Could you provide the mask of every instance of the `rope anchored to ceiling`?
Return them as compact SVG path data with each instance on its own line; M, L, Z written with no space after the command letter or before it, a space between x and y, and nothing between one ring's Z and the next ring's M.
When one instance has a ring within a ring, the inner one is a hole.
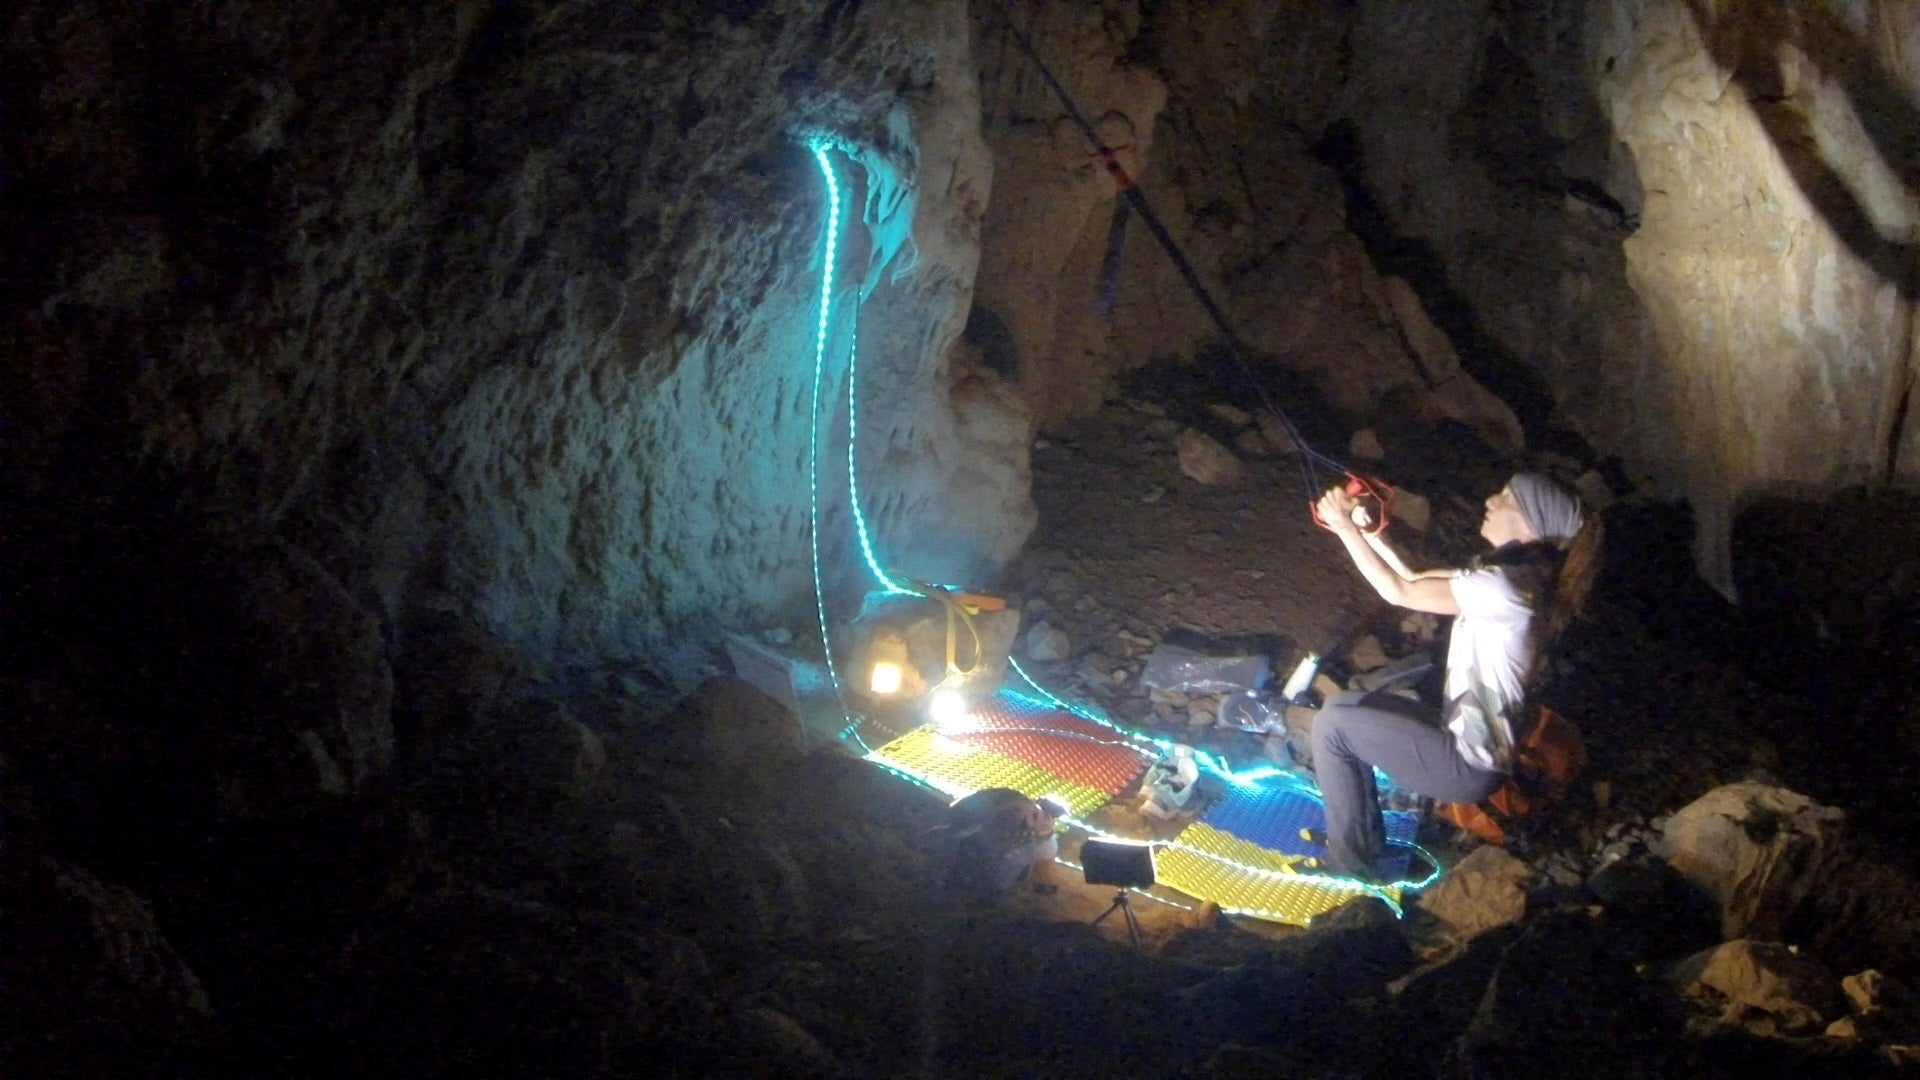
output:
M1093 155L1114 179L1123 205L1139 216L1166 253L1216 328L1229 355L1258 398L1262 406L1281 426L1296 448L1302 494L1312 504L1320 492L1315 468L1326 469L1337 477L1355 477L1355 473L1345 464L1311 447L1290 415L1274 402L1246 359L1244 344L1177 240L1170 234L1135 180L1117 158L1118 148L1108 146L1040 54L1032 38L1016 23L1014 0L1006 0L1007 28L1076 125L1094 147ZM1123 212L1118 210L1109 238L1108 262L1117 267L1116 238L1124 223ZM1111 298L1102 295L1103 310L1110 310ZM1102 293L1110 293L1114 286L1109 284Z

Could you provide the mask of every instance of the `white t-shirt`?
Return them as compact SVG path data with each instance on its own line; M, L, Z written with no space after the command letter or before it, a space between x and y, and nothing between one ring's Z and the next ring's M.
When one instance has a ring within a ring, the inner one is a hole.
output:
M1463 759L1481 769L1509 773L1513 754L1512 720L1525 698L1524 679L1534 657L1528 630L1534 611L1516 590L1504 568L1490 567L1461 571L1450 582L1460 612L1453 625L1446 665L1444 718Z

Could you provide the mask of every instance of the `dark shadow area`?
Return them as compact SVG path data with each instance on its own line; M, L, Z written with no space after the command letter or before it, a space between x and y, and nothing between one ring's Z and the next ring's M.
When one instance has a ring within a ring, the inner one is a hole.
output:
M1751 648L1739 611L1697 575L1691 550L1695 524L1685 503L1627 503L1606 511L1606 555L1584 618L1575 621L1554 646L1542 671L1540 700L1581 727L1591 759L1590 772L1617 787L1611 808L1649 818L1670 812L1721 784L1759 775L1755 770L1780 766L1772 725L1798 707L1789 695L1768 692L1746 674Z
M1020 368L1018 345L1006 323L997 313L977 300L971 305L962 336L963 341L976 350L983 364L1003 378L1018 379Z
M1753 643L1749 666L1757 681L1806 700L1806 712L1791 723L1808 748L1802 769L1887 835L1911 835L1920 825L1920 807L1913 804L1911 778L1920 756L1920 548L1920 494L1855 490L1814 499L1784 494L1756 500L1737 516L1731 536L1734 574Z
M1643 502L1620 504L1606 513L1606 568L1595 587L1595 601L1621 606L1660 638L1689 641L1689 654L1718 663L1737 663L1745 652L1738 638L1739 611L1699 575L1692 552L1697 530L1691 507L1683 501L1675 503Z

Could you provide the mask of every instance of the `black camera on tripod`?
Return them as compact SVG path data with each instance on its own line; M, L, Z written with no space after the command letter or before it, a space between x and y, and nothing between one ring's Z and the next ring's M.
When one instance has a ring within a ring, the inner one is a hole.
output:
M1090 838L1082 845L1080 853L1085 881L1091 885L1112 885L1117 889L1113 903L1091 922L1096 926L1116 911L1121 912L1129 930L1130 939L1136 950L1140 945L1140 927L1131 906L1129 890L1151 888L1157 880L1153 848L1146 843Z

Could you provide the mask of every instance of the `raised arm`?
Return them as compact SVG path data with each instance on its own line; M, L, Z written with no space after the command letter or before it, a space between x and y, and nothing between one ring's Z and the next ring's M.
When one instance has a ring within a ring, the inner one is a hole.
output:
M1458 615L1459 608L1451 587L1450 574L1431 571L1415 575L1382 539L1366 536L1351 517L1356 501L1337 486L1324 494L1318 505L1321 518L1336 535L1361 574L1383 599L1392 604L1418 611L1444 615Z
M1401 557L1385 539L1381 533L1370 533L1362 531L1362 535L1367 543L1396 574L1407 581L1415 581L1440 578L1447 579L1454 576L1454 571L1450 569L1434 569L1419 571L1411 570Z

